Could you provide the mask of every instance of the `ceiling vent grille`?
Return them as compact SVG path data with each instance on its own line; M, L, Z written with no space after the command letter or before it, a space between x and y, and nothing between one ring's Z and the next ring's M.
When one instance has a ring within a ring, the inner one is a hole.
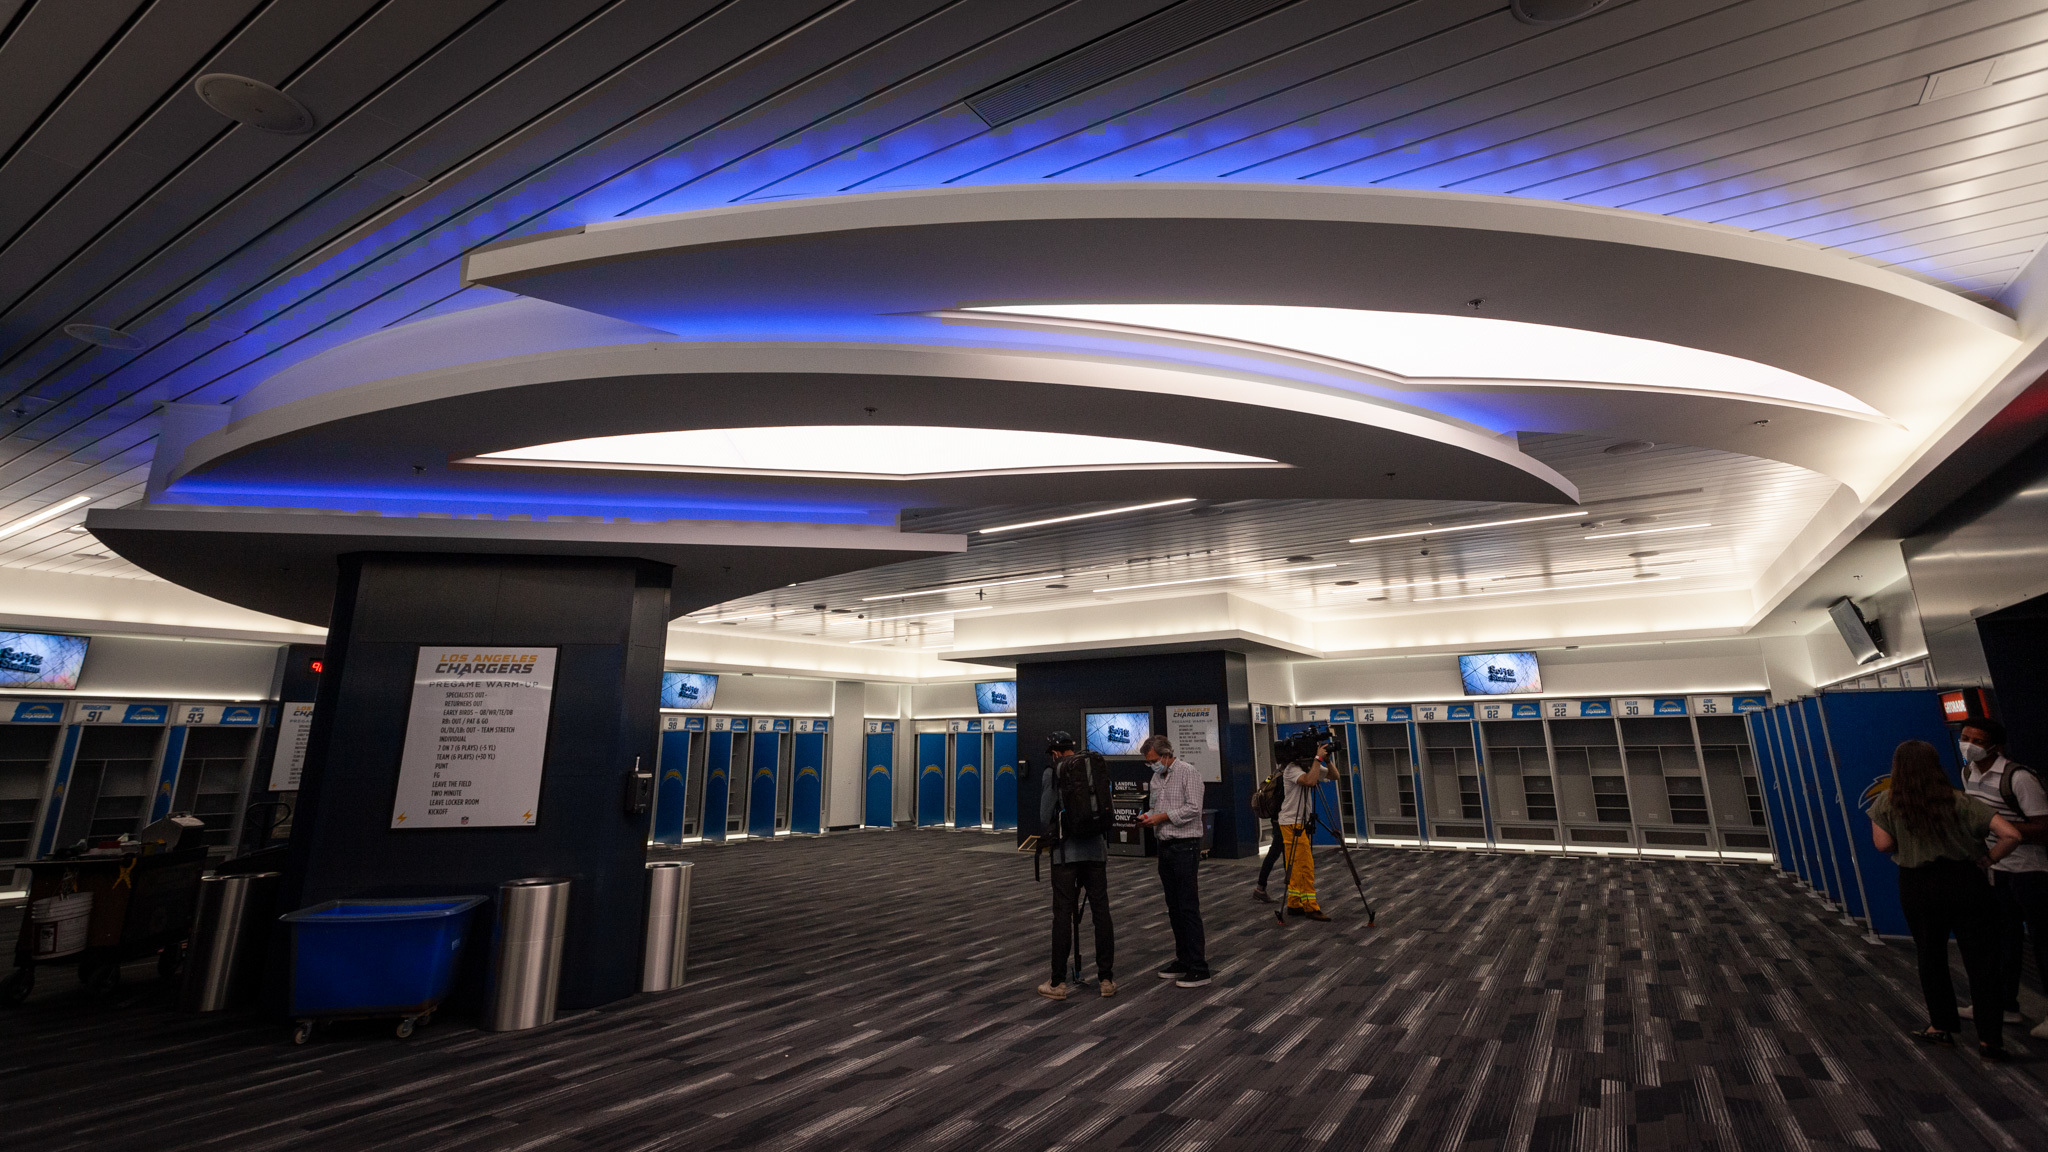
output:
M1298 0L1184 0L1054 58L968 98L967 105L990 127L1000 126L1063 101L1293 3Z

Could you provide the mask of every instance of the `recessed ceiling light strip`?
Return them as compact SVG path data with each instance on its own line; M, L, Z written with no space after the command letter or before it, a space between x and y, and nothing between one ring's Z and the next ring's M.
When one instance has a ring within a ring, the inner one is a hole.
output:
M862 602L869 602L900 599L959 591L975 591L981 589L1068 579L1067 573L1043 573L1034 576L974 583L967 583L911 590L887 594L861 597Z
M1676 531L1713 527L1710 521L1690 524L1673 525L1588 535L1583 538L1589 541L1654 534Z
M1347 543L1356 544L1447 534L1488 528L1567 519L1584 515L1582 511L1575 510L1568 512L1458 525L1444 526L1353 538L1349 539Z
M93 498L89 495L81 494L67 498L38 511L22 517L0 527L0 537L6 537L54 518L87 503Z
M1179 505L1196 502L1194 497L1172 499L1083 513L990 527L979 529L976 534L991 534L1018 530Z
M1223 580L1251 578L1333 568L1339 566L1333 562L1328 563L1282 568L1226 573L1207 576L1129 585L1105 587L1093 590L1099 593L1109 593Z
M692 615L685 618L691 621L709 623L732 623L748 620L768 619L800 613L809 610L802 608L789 608L732 616L718 616Z
M1680 576L1655 576L1646 578L1580 584L1563 586L1502 590L1416 598L1414 603L1510 595L1522 595L1547 592L1563 592L1575 590L1627 585L1634 585L1669 581L1684 578Z
M994 606L984 606L957 608L936 607L928 611L888 617L867 617L864 623L877 623L913 619L922 619L941 616L949 616L974 612L992 610Z

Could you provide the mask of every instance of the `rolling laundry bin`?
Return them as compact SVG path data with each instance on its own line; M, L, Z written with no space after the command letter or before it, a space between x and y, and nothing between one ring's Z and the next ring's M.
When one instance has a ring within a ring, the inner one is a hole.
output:
M474 896L451 898L333 900L281 916L291 936L290 1016L295 1019L294 1043L306 1043L319 1021L397 1017L396 1036L405 1038L428 1019L450 991L469 933L471 914L487 897Z

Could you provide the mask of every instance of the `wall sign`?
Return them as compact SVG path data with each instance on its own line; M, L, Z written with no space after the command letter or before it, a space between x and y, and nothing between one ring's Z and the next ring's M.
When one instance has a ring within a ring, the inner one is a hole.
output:
M1477 718L1483 721L1491 721L1509 719L1512 713L1513 705L1509 703L1488 703L1476 704Z
M1623 717L1649 716L1653 714L1653 703L1647 698L1617 698L1613 703L1616 715Z
M258 726L262 718L262 705L228 705L193 703L179 703L172 709L172 723L181 726Z
M829 729L829 720L818 718L810 719L798 717L795 721L795 732L800 733L826 733Z
M311 702L288 703L282 705L278 737L272 762L269 785L270 791L296 791L300 786L314 706Z
M12 704L11 723L58 723L62 721L65 705L61 703L29 701L19 701Z
M1449 719L1451 705L1439 703L1420 703L1412 706L1414 719L1421 722L1436 722Z
M535 825L553 694L557 648L513 650L450 646L420 648L391 827L395 828L529 826Z
M1334 723L1354 723L1354 710L1349 708L1332 708L1329 714L1329 722Z
M1527 701L1513 703L1511 716L1515 719L1540 719L1542 715L1541 705L1536 702Z
M867 720L866 725L866 730L869 735L882 734L893 734L895 730L895 720Z
M1390 705L1385 708L1384 719L1389 722L1410 722L1413 718L1413 711L1410 705Z
M1200 705L1169 705L1166 709L1165 734L1174 748L1176 758L1186 761L1196 768L1200 779L1206 782L1221 782L1220 729L1221 707L1204 703Z
M78 701L71 704L71 723L81 725L115 724L120 722L120 707L112 702L94 702Z

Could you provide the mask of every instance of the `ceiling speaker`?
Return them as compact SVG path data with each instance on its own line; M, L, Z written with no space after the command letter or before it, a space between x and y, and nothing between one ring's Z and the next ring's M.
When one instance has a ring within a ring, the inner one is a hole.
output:
M268 131L288 135L300 135L312 131L314 118L308 109L293 97L265 83L236 74L212 73L200 77L194 84L195 94L212 109L235 121Z
M1551 25L1564 23L1584 17L1607 5L1611 0L1511 0L1511 11L1516 18L1525 23L1537 25Z
M64 325L61 331L74 339L99 346L128 351L138 350L144 347L144 341L130 333L107 326L79 322Z

